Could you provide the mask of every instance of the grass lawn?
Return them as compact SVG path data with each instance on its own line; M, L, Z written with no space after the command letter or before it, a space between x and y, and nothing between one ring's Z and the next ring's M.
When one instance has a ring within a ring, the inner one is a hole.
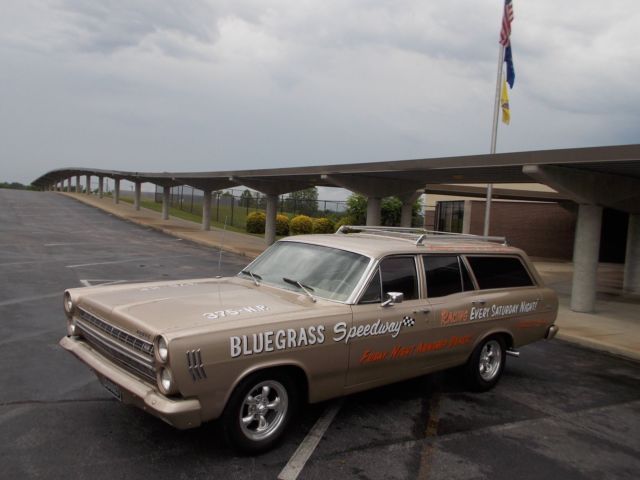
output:
M195 213L186 212L178 208L171 207L169 211L169 215L200 224L202 220L201 212ZM237 221L234 215L234 221L235 225L226 225L227 230L254 236L261 237L264 235L260 234L248 234L243 224L241 227L237 226ZM162 212L162 204L147 200L141 200L141 207L149 209L158 212ZM219 222L212 218L211 225L218 228L225 228L224 222ZM133 205L133 198L127 197L121 197L120 200ZM222 213L225 209L221 206L220 211L221 217L223 217ZM246 215L241 218L246 222ZM234 214L240 210L236 208ZM230 207L225 207L228 210L230 211ZM212 205L212 212L214 209Z

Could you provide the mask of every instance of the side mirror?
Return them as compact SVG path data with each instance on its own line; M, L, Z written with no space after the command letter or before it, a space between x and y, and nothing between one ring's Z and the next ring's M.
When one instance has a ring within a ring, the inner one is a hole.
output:
M402 303L404 299L404 294L401 292L388 292L386 293L387 299L380 305L384 307L388 306L392 306L397 303Z

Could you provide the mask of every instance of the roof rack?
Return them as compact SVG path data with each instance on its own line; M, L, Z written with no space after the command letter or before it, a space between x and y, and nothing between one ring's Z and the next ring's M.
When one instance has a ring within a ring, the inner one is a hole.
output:
M449 241L462 240L482 241L499 243L506 246L507 242L506 237L500 236L488 236L448 232L422 229L418 228L397 227L375 226L364 226L342 225L335 234L363 233L383 236L392 238L409 240L417 246L424 246L424 240L445 240Z

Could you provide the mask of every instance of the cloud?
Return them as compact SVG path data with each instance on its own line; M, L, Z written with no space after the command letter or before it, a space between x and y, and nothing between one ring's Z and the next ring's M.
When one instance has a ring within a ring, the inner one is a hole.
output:
M3 143L0 177L29 181L49 169L72 165L139 170L211 170L385 160L487 152L490 134L501 9L500 2L478 1L445 2L362 0L347 2L335 0L163 1L22 0L9 2L0 18L0 78L3 88L0 110L0 129L9 136ZM499 131L500 151L639 142L640 94L634 80L640 78L639 47L635 32L640 18L631 0L621 0L613 4L584 0L579 9L548 0L516 2L513 38L517 81L511 93L512 125Z

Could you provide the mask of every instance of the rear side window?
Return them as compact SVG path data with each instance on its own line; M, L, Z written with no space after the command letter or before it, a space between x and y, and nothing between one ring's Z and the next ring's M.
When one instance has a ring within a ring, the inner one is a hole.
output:
M423 256L424 267L427 285L427 296L431 298L444 296L468 290L473 290L473 286L465 267L457 256Z
M484 256L480 257L467 257L467 260L475 276L480 289L487 289L517 287L531 286L535 284L520 259L513 257L499 257Z

